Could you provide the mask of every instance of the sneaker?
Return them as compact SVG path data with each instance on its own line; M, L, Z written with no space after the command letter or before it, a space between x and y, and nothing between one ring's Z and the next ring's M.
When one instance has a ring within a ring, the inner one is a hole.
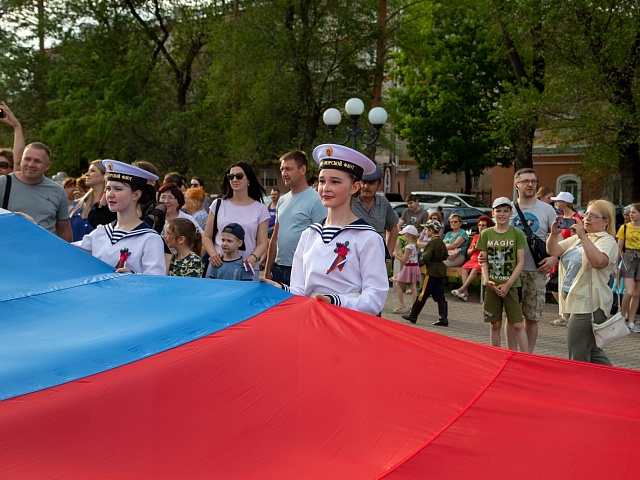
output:
M630 332L635 333L640 333L640 328L639 328L633 323L631 323L628 327Z
M558 318L550 322L551 325L558 326L567 326L568 323L566 319L562 318Z

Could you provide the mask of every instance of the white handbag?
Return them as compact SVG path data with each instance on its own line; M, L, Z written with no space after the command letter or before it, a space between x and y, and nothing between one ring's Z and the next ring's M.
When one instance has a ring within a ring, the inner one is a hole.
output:
M610 317L604 322L600 324L595 324L592 301L592 288L591 290L592 280L591 267L589 267L590 281L590 298L591 320L592 327L595 338L596 344L599 348L601 348L619 339L624 337L630 333L624 318L620 312L620 310L614 315ZM618 303L620 306L620 296L618 291Z

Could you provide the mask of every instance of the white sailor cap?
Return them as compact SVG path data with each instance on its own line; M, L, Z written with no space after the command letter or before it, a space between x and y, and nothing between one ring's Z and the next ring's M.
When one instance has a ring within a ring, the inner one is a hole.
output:
M345 146L334 144L324 144L315 148L313 152L313 157L319 166L319 171L326 168L345 171L354 175L359 179L362 179L363 175L370 175L376 173L376 165L367 157L359 152Z
M118 161L110 159L106 159L102 161L102 163L106 170L106 181L110 180L132 184L144 185L148 184L148 180L157 180L160 178L152 173L134 166Z

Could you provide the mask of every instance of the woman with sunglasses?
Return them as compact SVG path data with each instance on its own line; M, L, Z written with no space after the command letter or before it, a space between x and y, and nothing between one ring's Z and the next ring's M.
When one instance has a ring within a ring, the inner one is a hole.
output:
M245 232L244 243L246 250L240 252L244 259L247 271L251 271L255 281L259 279L258 259L266 252L268 245L268 234L269 214L267 208L262 202L262 197L267 194L259 182L251 166L245 162L237 162L228 169L221 185L219 198L214 201L210 207L202 244L209 256L209 265L207 277L216 268L222 265L221 232L224 227L231 223L237 223L242 226ZM216 233L214 238L214 225Z
M560 314L569 313L567 341L569 353L569 359L605 365L612 365L605 352L596 345L591 323L593 317L596 324L600 324L606 320L613 301L612 292L608 285L610 276L617 260L618 248L615 238L615 208L609 201L600 199L589 203L584 217L584 223L579 218L571 228L575 234L565 239L556 219L551 226L551 232L546 243L548 253L560 258L558 279Z

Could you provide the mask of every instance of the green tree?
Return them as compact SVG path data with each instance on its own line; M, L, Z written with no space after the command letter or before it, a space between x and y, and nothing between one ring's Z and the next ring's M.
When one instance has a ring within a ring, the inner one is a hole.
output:
M397 85L391 92L392 104L397 113L396 129L401 138L408 140L408 152L418 160L420 170L436 169L444 173L465 172L465 190L470 193L472 176L480 175L485 168L493 166L499 161L506 165L510 163L510 151L500 134L500 118L495 113L505 86L513 77L508 64L497 46L490 19L483 14L481 4L474 7L466 1L432 5L429 21L423 21L419 33L419 42L411 45L398 56Z

